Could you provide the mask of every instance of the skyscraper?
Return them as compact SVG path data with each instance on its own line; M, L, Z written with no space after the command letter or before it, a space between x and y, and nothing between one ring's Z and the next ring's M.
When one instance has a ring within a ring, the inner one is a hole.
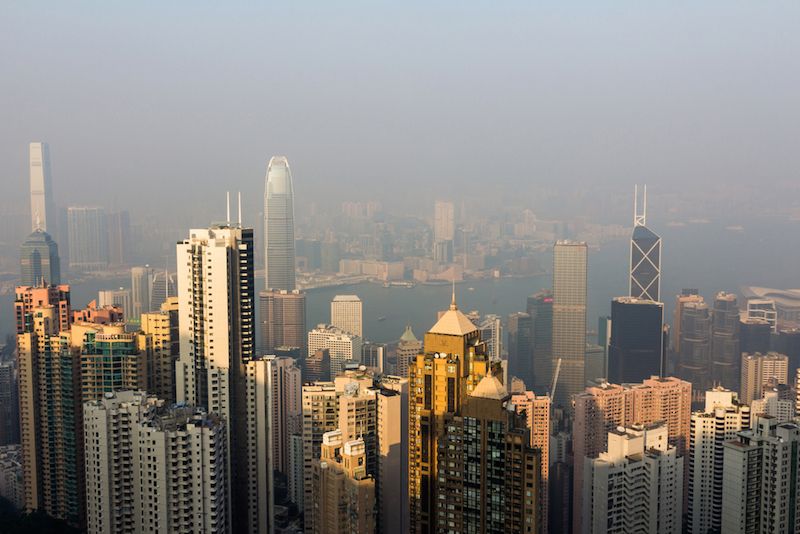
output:
M0 447L8 445L20 443L19 407L18 372L17 362L14 359L9 361L0 361Z
M180 344L180 337L178 327L178 297L170 297L169 301L162 305L160 310L144 313L140 317L140 324L143 333L152 337L153 356L147 370L148 380L148 392L170 404L175 402L175 365L179 356Z
M643 192L643 200L640 213L638 201L638 186L635 190L634 217L634 228L631 239L630 254L629 285L629 296L645 300L660 301L661 268L661 238L646 226L647 195L645 186Z
M742 353L741 362L740 397L743 404L750 404L753 400L760 399L766 386L770 383L779 384L788 384L788 357L775 352L767 353Z
M153 366L153 353L152 338L142 333L126 333L123 324L102 325L83 323L74 323L71 328L71 342L74 347L80 346L80 361L81 395L84 402L102 397L104 393L126 390L153 390L153 384L148 382L148 368Z
M314 500L313 513L313 530L305 530L317 534L337 534L343 532L375 532L375 520L373 512L375 506L375 480L368 472L366 466L366 445L362 439L344 440L341 430L325 432L322 439L320 456L312 461L313 481L312 495Z
M302 392L303 426L302 434L303 452L303 500L295 503L304 511L304 530L314 532L314 527L313 466L314 460L319 458L323 437L328 432L337 430L338 424L338 398L341 393L332 382L314 382L303 385Z
M436 201L434 208L434 260L449 263L453 261L453 256L455 232L455 227L454 206L452 202L440 201Z
M744 430L738 434L738 439L724 444L722 486L723 490L721 531L726 534L787 533L798 532L800 520L797 512L800 507L800 437L800 428L794 423L779 423L773 417L755 417L751 430Z
M80 347L73 347L69 330L59 332L59 309L52 304L43 304L32 308L24 331L17 335L19 370L20 420L25 488L25 508L30 511L39 510L78 527L84 526L85 512L83 442Z
M231 470L234 529L252 530L253 507L258 506L255 497L250 500L251 474L248 467L249 454L257 452L249 449L245 365L255 356L253 254L253 231L236 224L214 224L206 229L191 229L188 238L177 244L180 356L176 366L176 400L201 407L222 417L227 425L228 448L231 452Z
M267 368L270 373L269 382L271 389L272 410L270 427L272 447L272 464L275 471L288 475L291 435L302 435L302 382L301 371L292 358L271 356L266 356L261 359L267 363Z
M517 413L524 414L527 427L530 432L530 445L540 450L540 481L541 517L541 532L548 533L549 497L550 446L551 418L551 398L546 395L538 395L529 390L524 393L512 394L511 401Z
M417 534L437 531L438 515L445 512L439 510L439 483L438 452L448 433L444 418L459 414L468 394L474 390L481 378L487 374L490 363L478 329L456 306L454 294L450 307L424 337L424 352L418 355L409 372L410 399L409 404L409 458L410 532Z
M662 422L649 426L619 427L608 432L607 450L594 459L584 459L586 476L583 482L584 520L582 533L602 534L608 532L630 533L639 532L668 533L679 534L682 526L684 458L679 456L675 447L667 439L667 428Z
M42 142L31 142L29 148L30 195L31 217L31 227L34 231L38 229L52 233L56 229L57 215L55 211L50 163L49 144Z
M740 331L740 353L767 353L770 349L771 327L767 320L758 318L749 319L747 318L742 318L739 323Z
M530 431L527 427L525 418L515 412L508 393L498 377L489 372L469 393L458 412L444 414L445 431L434 453L437 457L435 474L437 479L435 498L437 507L435 532L499 532L518 534L539 532L541 527L540 467L541 463L541 452L530 445Z
M126 317L128 321L139 321L142 314L154 311L151 307L151 297L153 286L153 269L146 265L142 267L135 267L131 268L131 286L132 308Z
M596 386L587 387L583 393L575 396L575 418L573 428L574 471L573 516L573 530L580 533L584 526L582 521L585 508L583 501L584 458L595 458L606 449L608 432L619 426L630 426L634 424L648 425L661 421L666 423L669 443L675 445L678 456L685 456L688 450L691 404L691 384L673 377L661 378L653 377L638 384L615 385L604 382Z
M55 331L68 330L72 317L70 305L70 290L69 285L64 284L60 285L48 285L43 287L19 286L15 289L15 309L16 333L19 334L30 331L33 327L33 313L36 308L51 305L56 309L55 318L56 322Z
M681 314L680 337L678 341L679 353L679 360L678 373L681 378L692 382L694 390L698 393L703 392L710 388L711 384L710 376L711 360L711 313L707 304L700 297L700 300L687 302L682 305Z
M705 410L694 412L691 417L691 433L690 442L687 521L688 531L693 534L705 534L709 532L720 532L721 521L723 473L723 443L735 439L739 431L749 428L750 424L751 410L746 406L739 403L735 392L719 387L705 393Z
M711 344L711 360L712 364L711 375L712 382L733 390L738 390L740 369L739 318L739 313L736 296L730 293L720 292L715 296L712 321Z
M527 313L531 316L532 326L532 366L533 380L529 387L535 391L542 391L549 392L552 370L553 309L553 297L551 291L541 291L527 298Z
M115 290L100 290L98 293L98 306L102 308L105 307L113 307L122 309L123 317L127 320L132 310L131 290L120 288Z
M557 362L561 359L559 379L553 401L557 405L568 407L572 396L584 390L584 371L586 339L587 269L587 246L585 242L559 241L554 245L553 284L553 321L552 368L555 369Z
M173 275L165 270L156 272L153 276L151 295L150 302L151 311L159 309L166 302L168 298L177 296L176 284Z
M517 312L509 315L507 324L508 342L508 374L521 379L530 387L533 383L532 362L532 334L533 326L531 318L529 314L525 312Z
M108 394L84 405L83 418L84 439L86 444L86 488L88 533L95 534L158 532L203 532L224 534L231 531L229 480L226 425L219 417L189 405L170 405L141 391L122 391Z
M322 324L308 332L308 357L312 357L318 349L328 349L330 358L330 373L333 378L344 370L346 362L360 362L362 351L362 340L359 336L351 334L332 326Z
M295 289L295 252L293 202L293 187L290 169L287 158L283 156L275 156L270 159L267 169L264 200L266 289L291 291Z
M363 304L360 298L356 295L336 295L331 303L331 325L332 325L348 333L356 335L363 338Z
M672 340L673 348L676 354L680 355L681 326L683 318L683 308L688 303L700 303L704 302L703 297L698 294L698 290L693 288L684 288L681 293L681 294L676 297L676 304L674 312L673 325L673 335Z
M663 303L631 297L619 297L612 300L611 307L611 337L608 361L608 380L613 383L624 383L639 382L653 376L662 376L664 367L663 330Z
M266 354L272 354L279 348L290 347L299 349L300 354L304 354L307 343L306 318L306 294L298 290L268 290L259 292L259 306L261 326L260 331L260 352Z
M21 278L20 285L27 286L57 285L61 283L60 262L57 245L47 232L37 229L27 237L20 249L20 258Z
M69 264L71 269L79 271L96 271L105 269L109 262L106 217L104 209L97 207L77 207L73 206L68 208L67 213L69 252Z
M383 375L377 393L377 415L378 457L377 488L378 532L382 534L404 534L409 530L408 483L408 424L409 384L406 378L388 375Z

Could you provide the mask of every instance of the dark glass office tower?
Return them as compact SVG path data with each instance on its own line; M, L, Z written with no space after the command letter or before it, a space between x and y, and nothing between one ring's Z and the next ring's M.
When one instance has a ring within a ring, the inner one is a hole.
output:
M700 299L699 301L688 302L683 305L681 316L681 323L680 338L677 342L679 349L679 377L692 383L694 391L703 392L711 388L710 370L711 330L711 313L707 304Z
M796 369L800 367L800 329L793 328L780 330L777 335L773 339L773 345L772 350L788 356L789 360L789 377L795 377Z
M21 286L44 287L48 285L57 285L61 284L60 271L60 262L57 245L50 235L40 228L31 233L21 247L20 252Z
M527 312L531 318L532 332L531 340L532 352L532 365L533 381L529 386L536 392L544 393L549 390L552 372L551 368L552 352L553 310L553 299L552 292L545 289L527 298Z
M741 358L739 343L739 311L736 296L730 293L720 292L715 296L712 324L712 339L711 356L712 362L711 377L713 383L735 391L739 390Z
M629 297L619 297L612 300L611 331L608 366L609 381L615 384L640 382L655 375L660 377L663 367L663 303Z
M533 385L533 360L532 337L533 325L531 316L527 313L523 312L509 314L507 326L508 340L508 370L510 375L518 378L524 381L528 389L532 389Z
M740 353L766 353L770 351L770 347L771 325L765 319L754 318L750 319L742 319L740 322Z

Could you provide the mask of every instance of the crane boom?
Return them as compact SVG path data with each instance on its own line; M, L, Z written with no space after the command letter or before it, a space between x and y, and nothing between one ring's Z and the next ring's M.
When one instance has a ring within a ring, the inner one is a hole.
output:
M555 393L561 365L562 359L558 358L555 371L553 377L552 383L550 389L550 396L552 400L555 396Z

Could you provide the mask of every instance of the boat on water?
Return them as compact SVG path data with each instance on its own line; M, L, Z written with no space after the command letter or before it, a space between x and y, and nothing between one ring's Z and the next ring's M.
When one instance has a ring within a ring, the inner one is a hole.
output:
M386 316L381 316L377 318L377 321L381 322L386 320Z

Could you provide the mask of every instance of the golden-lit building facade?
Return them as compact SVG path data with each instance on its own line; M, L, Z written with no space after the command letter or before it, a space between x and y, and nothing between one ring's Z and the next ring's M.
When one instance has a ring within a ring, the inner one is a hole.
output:
M446 429L446 419L459 414L465 399L487 373L490 365L496 365L497 376L503 376L498 362L490 363L479 329L456 307L455 298L448 309L424 337L423 351L409 367L409 487L410 533L431 533L436 530L437 462L437 449Z

